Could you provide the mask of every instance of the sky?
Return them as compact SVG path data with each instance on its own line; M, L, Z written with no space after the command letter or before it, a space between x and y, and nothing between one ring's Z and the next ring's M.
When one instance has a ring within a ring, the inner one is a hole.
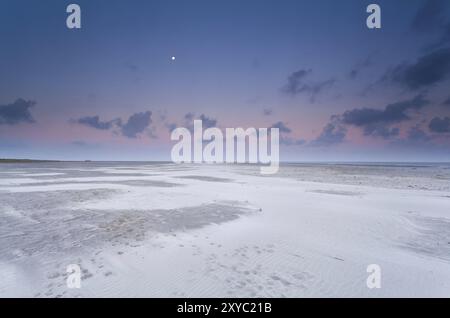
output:
M430 161L449 162L450 156L450 2L446 0L244 0L134 0L44 1L0 0L0 158L20 158L74 160L170 160L170 152L174 142L170 140L170 131L176 127L189 127L194 119L201 119L209 126L255 128L278 127L281 134L281 161ZM368 29L366 6L375 2L381 6L381 29ZM81 7L81 29L68 29L66 8L72 2Z

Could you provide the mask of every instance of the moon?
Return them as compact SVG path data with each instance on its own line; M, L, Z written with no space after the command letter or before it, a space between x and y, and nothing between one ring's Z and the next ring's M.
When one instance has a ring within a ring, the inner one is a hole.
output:
M175 61L176 59L175 55L174 57L173 55L171 58L172 61Z

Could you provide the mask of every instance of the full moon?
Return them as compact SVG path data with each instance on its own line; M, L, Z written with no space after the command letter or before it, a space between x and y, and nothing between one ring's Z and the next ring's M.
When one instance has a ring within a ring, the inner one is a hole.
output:
M176 59L175 55L174 57L173 55L171 58L172 61L175 61Z

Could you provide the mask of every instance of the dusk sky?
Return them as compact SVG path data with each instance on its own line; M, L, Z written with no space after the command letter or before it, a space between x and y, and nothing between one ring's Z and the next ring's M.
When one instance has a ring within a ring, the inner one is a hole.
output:
M220 127L279 127L281 134L281 161L450 161L450 2L446 0L394 0L380 1L344 0L207 0L116 1L108 0L72 1L52 0L42 1L0 0L0 158L17 158L83 160L170 160L170 129L191 125L194 118L202 118L207 124ZM72 2L81 6L82 29L66 28L66 8ZM366 7L371 3L380 4L382 12L382 29L368 29Z

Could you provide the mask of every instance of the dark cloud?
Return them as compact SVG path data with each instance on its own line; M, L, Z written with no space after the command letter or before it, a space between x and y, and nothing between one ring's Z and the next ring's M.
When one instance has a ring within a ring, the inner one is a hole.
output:
M125 67L132 72L136 72L140 69L139 68L136 64L130 63L125 63Z
M351 79L355 79L359 73L359 70L355 68L353 68L349 73L349 78Z
M372 65L372 57L370 56L368 56L365 60L356 64L350 71L348 75L350 79L356 79L363 70L364 69Z
M438 40L430 45L428 47L429 50L433 50L436 49L441 48L450 44L450 23L447 23L442 29L442 33Z
M218 126L217 125L217 120L206 116L207 115L201 114L199 117L200 120L202 120L203 129L214 127Z
M282 133L286 133L288 134L292 132L292 131L284 122L280 121L271 126L270 128L278 128L281 134Z
M190 112L188 113L187 113L183 116L182 125L180 125L174 122L166 122L164 125L168 130L170 132L179 127L184 127L188 129L189 131L193 132L194 130L194 120L202 120L202 125L203 129L211 128L213 127L217 127L218 121L218 120L207 116L204 114L199 115L201 116L196 116L194 112Z
M117 134L119 133L124 136L128 138L136 138L138 134L142 133L149 127L152 122L151 116L152 116L151 110L146 112L142 112L131 115L125 123L119 118L108 121L102 121L98 115L92 116L88 116L73 120L69 122L75 123L99 130L106 130L119 129L113 132ZM155 137L154 132L150 132L151 138Z
M419 110L430 103L426 100L423 95L417 95L414 99L408 100L387 105L384 109L363 108L346 111L342 116L342 122L348 125L352 125L360 127L367 127L372 125L398 123L410 119L408 112L412 110Z
M0 105L0 125L14 125L22 123L34 123L35 121L30 111L31 108L37 104L33 101L28 101L21 98L12 103L4 105Z
M165 123L165 125L164 125L167 129L170 133L171 132L177 128L179 126L175 123Z
M194 120L195 116L195 114L191 112L190 112L186 114L185 113L184 119L185 121L189 121L189 122Z
M347 131L347 126L353 126L362 129L364 136L380 137L386 139L391 139L400 135L400 129L392 126L411 119L410 112L419 110L429 104L429 101L425 99L423 95L418 95L412 99L387 105L384 109L360 108L346 111L342 114L333 116L328 124L324 128L321 134L316 140L312 141L311 145L332 145L344 141Z
M430 53L428 53L421 57L413 64L404 63L388 71L381 80L381 82L391 82L400 84L412 90L416 90L429 87L449 78L450 70L450 48L443 48Z
M335 79L330 79L322 81L315 82L308 80L309 76L313 73L311 69L304 69L295 72L289 75L287 84L281 89L286 93L290 95L305 94L310 97L311 102L314 102L317 96L327 89L334 85L336 81Z
M75 122L82 125L101 130L108 130L112 128L113 128L114 124L115 124L121 121L118 119L113 120L109 121L101 121L99 116L97 115L95 116L88 116L80 118L76 120L72 120L71 122Z
M268 108L267 109L263 109L263 115L265 116L269 116L273 114L273 110Z
M136 113L130 116L125 124L120 123L120 130L122 135L128 138L137 138L138 135L143 132L149 127L152 122L151 116L153 115L151 111L144 112Z
M443 118L435 117L430 121L429 126L430 131L434 132L435 133L450 133L450 118L448 117Z
M412 21L411 28L414 31L420 33L424 33L433 31L442 26L445 20L444 14L448 0L427 0L424 5L420 7Z
M279 141L280 145L291 146L298 146L303 145L307 142L303 139L296 139L292 137L290 137L285 135L289 135L292 131L284 122L280 121L279 121L275 123L269 128L278 128L280 133Z
M193 131L193 121L195 117L195 114L191 112L189 112L183 116L183 120L184 124L183 127L187 127L189 130ZM177 123L173 122L169 122L166 115L165 114L163 118L160 119L164 122L164 126L169 132L170 133L177 128L181 126Z
M416 149L420 149L425 152L427 151L436 150L438 146L433 142L434 136L429 134L425 131L418 124L408 129L406 137L402 138L397 138L393 139L389 144L388 142L388 147L393 147L396 149L407 148Z
M450 106L450 96L449 98L445 100L442 104L448 106Z
M341 143L344 141L347 133L347 128L340 123L337 117L333 116L331 121L324 127L319 137L311 142L311 146L329 146Z
M417 126L414 126L408 131L407 140L413 142L427 142L431 140L430 136L425 132Z
M311 69L305 70L307 69L303 69L292 73L288 78L288 82L284 88L284 90L288 93L292 94L296 94L301 91L302 86L303 87L305 78L312 73Z
M386 139L391 139L392 137L396 137L398 136L400 132L399 128L395 127L389 127L386 125L381 124L377 125L372 125L364 127L363 133L366 136L380 137Z
M450 23L448 23L444 28L440 39L433 45L431 46L437 48L450 44Z
M384 109L363 108L350 110L345 112L339 117L341 122L346 125L356 126L363 129L364 136L369 136L380 137L387 139L398 136L400 131L395 127L391 127L391 125L412 119L409 114L412 111L417 111L430 103L426 100L423 95L418 95L412 99L387 105Z

